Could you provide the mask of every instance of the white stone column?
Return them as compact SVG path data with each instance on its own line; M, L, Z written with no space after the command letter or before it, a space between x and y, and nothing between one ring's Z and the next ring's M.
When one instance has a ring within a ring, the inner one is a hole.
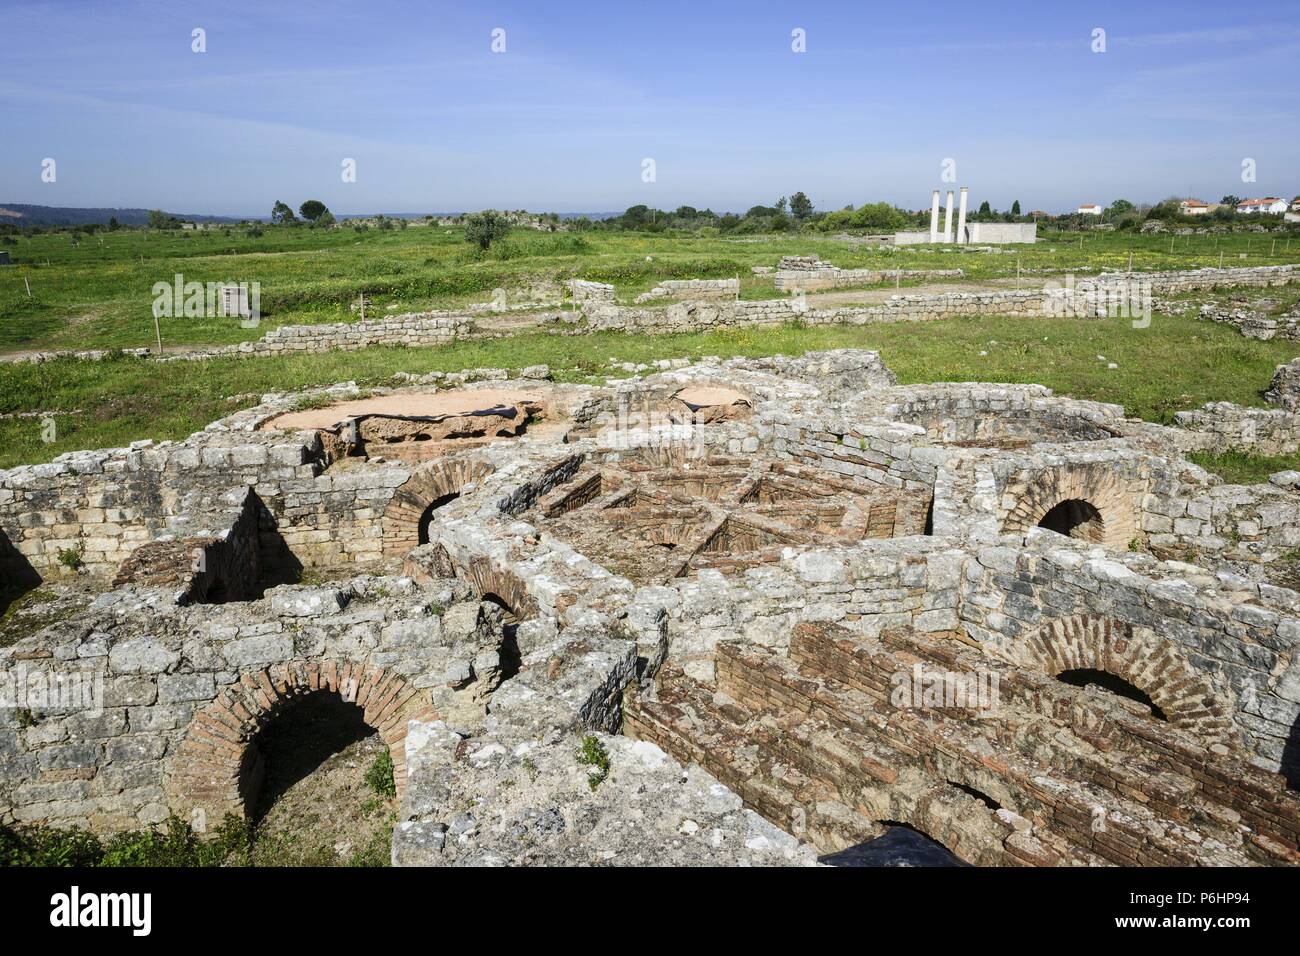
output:
M960 191L959 212L956 239L957 244L962 244L967 241L965 232L967 212L968 192L968 187L961 187Z
M952 190L948 190L946 196L946 204L943 243L950 243L953 241L952 230L953 220L954 194Z
M938 240L939 208L940 206L940 193L937 189L932 192L932 203L930 225L930 232L929 241L935 244Z

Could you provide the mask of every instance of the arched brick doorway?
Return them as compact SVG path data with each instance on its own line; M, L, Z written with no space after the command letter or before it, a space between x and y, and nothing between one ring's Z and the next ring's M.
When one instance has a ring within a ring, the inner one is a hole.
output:
M528 592L524 581L512 572L495 567L487 559L477 558L471 561L464 571L465 578L470 582L479 598L499 605L513 617L515 624L537 616L538 604Z
M1231 734L1232 712L1225 693L1215 687L1209 676L1193 668L1177 644L1159 637L1149 628L1135 628L1125 622L1088 615L1079 615L1046 623L1018 647L1021 663L1054 677L1094 671L1113 676L1139 690L1167 722L1206 740L1226 740Z
M428 524L431 517L430 509L438 503L447 503L460 493L466 485L480 480L493 471L491 466L481 461L469 459L435 461L418 468L403 485L397 489L384 512L381 522L385 556L402 556L420 544L428 541Z
M404 792L406 780L405 739L409 720L435 718L427 693L414 687L397 674L384 668L331 660L316 662L294 661L243 674L193 717L186 735L171 760L167 777L168 799L174 811L190 820L200 813L213 825L229 813L246 817L258 797L263 769L257 739L262 730L290 705L309 694L333 694L361 709L364 722L376 730L389 749L399 798Z
M1002 530L1004 534L1023 534L1031 527L1040 526L1117 550L1126 550L1138 533L1137 511L1132 494L1116 476L1113 466L1105 463L1053 467L1034 477L1004 518Z

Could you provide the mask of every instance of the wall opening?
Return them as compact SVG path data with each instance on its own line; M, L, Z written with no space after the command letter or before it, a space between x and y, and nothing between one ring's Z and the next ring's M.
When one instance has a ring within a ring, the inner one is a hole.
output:
M995 812L1001 809L1001 804L985 793L975 788L965 784L950 780L946 782L951 786L973 797L981 802L990 810Z
M1092 541L1101 541L1104 533L1104 523L1100 511L1091 503L1082 499L1067 499L1059 503L1047 511L1037 525L1066 536Z
M27 559L12 543L4 531L0 529L0 617L4 614L15 600L39 586L43 582L40 574L36 572Z
M455 491L443 495L435 499L426 507L419 520L417 531L417 538L418 544L423 545L430 543L430 527L435 518L435 512L460 496L460 491Z
M1149 695L1128 681L1111 673L1096 669L1080 668L1063 671L1055 677L1064 683L1079 687L1093 686L1136 702L1149 709L1153 718L1167 722L1168 717Z
M285 794L322 767L332 757L377 733L365 722L362 709L345 700L338 693L320 692L307 695L291 703L273 717L249 745L257 753L248 763L254 777L244 789L252 821L258 824Z
M493 592L486 592L480 595L480 600L491 604L501 609L503 626L502 631L502 640L499 650L502 681L517 675L522 666L522 655L518 644L517 631L521 619L505 600Z
M230 600L229 590L224 579L216 576L207 587L199 603L210 604L224 604Z
M846 867L895 867L899 866L952 867L969 866L942 844L909 823L890 820L877 821L886 830L882 835L858 845L819 858L818 862L826 865Z

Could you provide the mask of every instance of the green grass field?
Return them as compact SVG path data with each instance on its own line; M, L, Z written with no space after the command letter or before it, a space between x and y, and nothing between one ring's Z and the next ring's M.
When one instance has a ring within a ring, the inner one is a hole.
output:
M664 278L740 276L746 299L775 295L770 278L751 276L751 265L775 265L781 255L814 253L843 267L962 268L965 282L1012 278L1019 264L1030 284L1069 271L1085 274L1127 267L1130 251L1137 271L1224 264L1300 263L1300 241L1250 235L1175 237L1154 236L1049 234L1039 244L987 254L952 247L866 248L813 234L751 237L677 236L599 232L554 234L517 229L485 255L469 248L459 229L417 226L390 230L264 228L259 237L238 229L188 232L123 231L72 238L66 233L20 238L6 245L16 264L0 270L0 351L153 345L152 284L181 273L187 281L259 281L265 322L255 330L225 318L163 318L163 341L171 346L228 343L257 337L278 324L354 320L347 306L364 291L371 314L453 307L487 299L495 287L512 289L573 276L613 283L624 303ZM1188 316L1156 316L1148 329L1135 329L1125 320L969 318L907 326L752 329L675 336L523 334L512 338L461 342L439 349L372 349L360 352L161 364L123 358L97 363L66 360L38 365L0 363L0 467L45 461L67 450L123 445L136 439L179 439L267 393L355 380L364 385L385 384L394 373L549 364L564 381L601 381L611 360L640 362L675 356L796 354L813 348L878 348L903 382L980 380L1045 384L1063 394L1123 404L1130 413L1158 422L1214 399L1258 406L1275 366L1300 354L1300 343L1249 341L1230 328L1196 320L1192 309ZM1293 286L1266 294L1292 301L1300 292ZM41 425L44 413L55 417L55 441Z
M257 338L276 325L354 320L348 307L364 292L370 314L456 307L490 298L493 288L525 288L531 280L576 277L613 283L624 303L664 278L741 276L744 298L773 296L771 280L750 275L751 265L774 266L781 255L814 253L844 268L964 269L966 281L1015 278L1018 262L1028 282L1040 282L1064 270L1084 274L1127 268L1131 251L1135 271L1218 265L1254 265L1300 261L1300 240L1245 234L1183 237L1048 233L1033 247L1006 247L994 254L961 251L957 246L886 248L855 247L820 234L741 237L592 232L555 234L518 229L484 256L464 243L460 229L432 226L390 230L314 229L265 226L258 237L239 229L185 232L128 230L73 237L67 233L19 237L0 248L9 251L15 265L0 269L0 351L154 346L153 285L181 274L187 282L260 282L263 325L251 330L228 318L162 318L164 345L216 345Z
M902 382L985 381L1045 384L1063 394L1122 404L1135 416L1167 422L1174 412L1215 400L1258 406L1276 365L1300 354L1300 343L1249 341L1230 328L1184 316L1155 316L1148 329L1134 329L1129 321L1040 318L963 318L913 325L753 328L705 334L651 336L608 333L574 336L540 334L461 342L438 349L378 349L277 358L224 359L162 364L130 359L91 362L64 360L49 363L0 366L0 415L28 412L56 412L57 441L45 443L38 418L0 418L0 467L47 460L66 450L124 445L134 439L179 439L230 412L256 403L258 395L350 380L369 386L385 383L394 373L485 367L519 368L544 361L561 381L603 380L609 360L640 362L676 356L797 354L814 349L853 347L878 349Z

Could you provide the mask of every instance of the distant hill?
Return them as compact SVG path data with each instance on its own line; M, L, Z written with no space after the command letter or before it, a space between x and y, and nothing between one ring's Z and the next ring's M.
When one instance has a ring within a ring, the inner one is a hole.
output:
M0 223L20 226L77 226L95 223L106 225L111 217L124 226L137 226L147 224L150 210L141 208L93 208L61 207L3 202L0 206ZM176 213L166 214L185 221L200 222L235 223L243 221L268 221L268 215L242 217ZM604 219L622 214L617 212L594 212L590 213L558 213L561 219L583 218ZM423 219L424 213L385 213L389 219ZM371 218L378 214L339 214L339 220ZM456 216L461 213L445 212L431 214L436 218Z
M22 226L74 226L94 223L105 224L114 216L121 225L143 225L147 223L150 210L133 208L94 208L60 207L12 203L2 203L0 207L0 223ZM242 218L190 214L168 213L179 219L197 222L239 222Z

